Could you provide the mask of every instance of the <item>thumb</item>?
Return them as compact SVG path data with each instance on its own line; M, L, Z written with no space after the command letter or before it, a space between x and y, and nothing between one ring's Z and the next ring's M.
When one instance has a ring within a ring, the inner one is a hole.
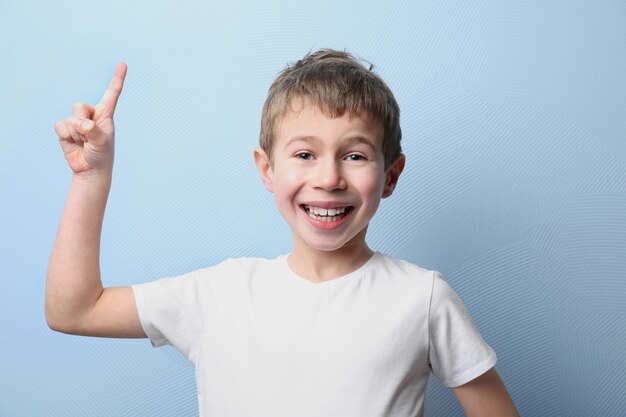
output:
M104 140L104 134L102 131L93 120L80 118L73 118L73 125L76 130L84 141L85 142L91 141L95 144L101 144Z

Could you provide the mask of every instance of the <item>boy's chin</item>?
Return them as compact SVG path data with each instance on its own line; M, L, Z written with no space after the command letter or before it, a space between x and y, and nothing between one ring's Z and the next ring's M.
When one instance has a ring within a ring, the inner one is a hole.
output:
M346 245L344 244L340 244L342 245L309 245L309 249L310 248L319 252L325 252L330 254L331 253L341 251L342 249L346 249Z
M351 251L355 250L358 251L366 246L364 239L361 239L359 235L347 240L343 239L313 239L305 241L300 241L301 245L308 250L312 250L318 252L324 252L330 254L338 252Z

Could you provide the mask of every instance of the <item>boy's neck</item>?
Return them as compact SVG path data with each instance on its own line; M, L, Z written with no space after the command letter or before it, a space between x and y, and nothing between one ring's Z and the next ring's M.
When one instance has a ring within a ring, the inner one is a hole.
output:
M313 282L318 283L334 279L347 274L356 270L363 265L370 259L374 252L363 242L356 245L347 245L334 251L322 251L309 247L301 242L294 242L294 250L289 256L287 260L289 267L298 275L303 278Z

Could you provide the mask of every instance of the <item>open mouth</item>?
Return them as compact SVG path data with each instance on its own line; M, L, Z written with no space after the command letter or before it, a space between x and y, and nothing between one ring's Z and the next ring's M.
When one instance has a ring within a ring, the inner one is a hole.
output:
M350 213L353 209L353 206L330 208L324 208L306 205L302 205L303 209L309 217L316 220L324 222L336 222L340 220Z

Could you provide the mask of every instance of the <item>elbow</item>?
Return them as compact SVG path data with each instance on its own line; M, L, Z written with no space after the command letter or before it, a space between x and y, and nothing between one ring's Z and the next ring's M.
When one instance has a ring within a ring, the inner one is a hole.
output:
M52 310L46 302L45 311L45 319L48 326L51 330L59 332L62 332L60 324L60 322L56 317Z
M47 324L50 329L57 332L69 334L73 334L72 327L70 323L67 319L63 319L48 303L46 303L45 310L45 319Z

